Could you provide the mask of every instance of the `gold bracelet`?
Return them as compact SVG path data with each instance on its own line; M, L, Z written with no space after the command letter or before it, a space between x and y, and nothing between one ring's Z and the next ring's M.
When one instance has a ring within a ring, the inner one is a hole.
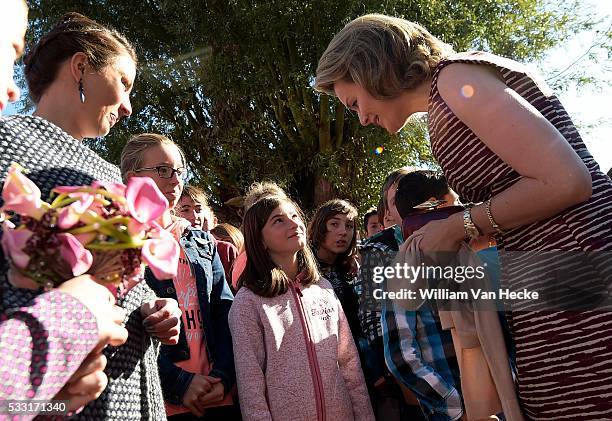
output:
M491 205L492 199L490 198L486 201L485 206L486 214L488 218L491 225L496 232L502 235L504 231L502 229L495 221L493 218L491 210Z

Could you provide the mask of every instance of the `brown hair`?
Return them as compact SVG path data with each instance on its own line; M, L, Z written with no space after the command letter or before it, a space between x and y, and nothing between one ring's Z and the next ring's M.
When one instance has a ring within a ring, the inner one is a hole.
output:
M136 64L137 60L135 51L130 42L121 34L115 30L104 26L74 11L63 16L50 32L44 35L24 59L26 78L30 97L37 104L43 94L56 78L60 65L76 53L81 52L85 54L90 65L97 71L112 63L114 59L123 54L129 55Z
M316 72L315 89L334 96L334 83L340 80L347 80L361 86L376 99L388 99L398 97L402 91L414 89L432 76L434 70L441 60L453 52L452 48L432 35L423 27L415 23L402 19L379 14L370 14L358 18L350 22L334 37L321 57Z
M185 197L189 197L194 203L199 204L204 207L209 207L208 202L208 197L204 191L200 188L192 185L186 185L183 190L181 194L181 199Z
M263 182L257 182L252 184L249 189L245 195L243 207L245 212L256 202L262 198L266 196L277 196L287 198L285 191L274 182L265 181Z
M308 227L308 239L315 253L324 241L328 232L327 225L327 221L338 214L346 215L348 219L356 222L358 212L356 208L347 201L338 199L333 199L322 204L315 213ZM350 271L352 262L351 261L357 250L356 247L358 229L355 223L353 235L347 250L336 258L336 262L340 264L341 268L346 271Z
M268 195L255 202L245 213L242 230L245 238L245 248L247 259L246 266L238 281L238 288L245 286L258 295L266 297L272 297L281 295L288 291L290 280L284 271L275 264L262 241L262 230L273 211L284 203L288 203L294 206L303 222L304 216L299 207L289 198L281 196ZM298 268L300 283L305 286L318 282L320 276L315 258L310 248L306 246L297 252Z
M142 133L134 136L128 140L121 153L121 164L120 162L121 174L124 181L127 181L127 173L142 167L143 163L144 154L149 148L163 144L175 146L180 153L182 162L185 167L186 163L186 159L183 151L176 143L164 135L152 133Z
M241 231L236 227L228 223L221 223L212 228L210 231L213 236L219 240L229 242L233 244L238 250L240 253L244 247L244 237Z

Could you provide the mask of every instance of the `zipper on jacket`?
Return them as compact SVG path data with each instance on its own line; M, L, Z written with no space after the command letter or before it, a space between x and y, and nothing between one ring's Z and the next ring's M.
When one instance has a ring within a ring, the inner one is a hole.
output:
M303 295L300 289L295 283L291 283L291 290L298 310L298 314L304 331L306 346L315 395L317 414L317 421L326 421L325 405L325 401L321 376L318 360L316 355L316 351L305 312L304 309L301 298Z

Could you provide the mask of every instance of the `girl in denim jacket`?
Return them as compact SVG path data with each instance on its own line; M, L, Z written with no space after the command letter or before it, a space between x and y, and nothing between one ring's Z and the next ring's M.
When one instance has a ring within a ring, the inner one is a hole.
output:
M233 298L225 277L214 240L210 234L192 227L187 220L175 216L168 209L160 218L160 224L175 236L180 245L179 267L176 278L167 280L157 280L148 269L145 280L159 296L177 299L182 313L182 328L177 345L163 345L158 360L167 413L170 420L191 419L211 420L221 417L227 420L235 419L235 413L230 393L235 381L235 374L231 338L228 323L228 314ZM153 180L170 204L170 209L174 208L179 200L183 189L186 173L184 153L176 144L164 136L156 134L140 134L130 139L123 150L121 158L121 170L125 179L136 176L148 176Z

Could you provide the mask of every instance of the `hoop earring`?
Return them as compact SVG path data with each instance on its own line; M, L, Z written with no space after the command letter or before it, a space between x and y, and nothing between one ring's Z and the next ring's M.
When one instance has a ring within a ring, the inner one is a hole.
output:
M80 102L83 103L85 102L85 96L83 86L82 77L81 79L80 77L78 91L79 89Z

